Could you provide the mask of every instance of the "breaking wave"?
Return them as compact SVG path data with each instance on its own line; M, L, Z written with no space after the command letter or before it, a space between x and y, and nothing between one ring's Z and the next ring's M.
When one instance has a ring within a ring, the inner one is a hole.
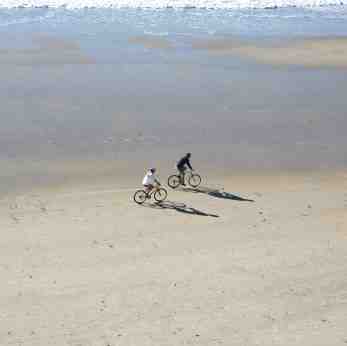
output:
M0 7L10 8L31 7L40 7L57 8L62 7L70 9L89 8L146 8L159 9L163 8L184 9L231 9L254 8L271 8L294 7L315 7L335 5L343 5L347 4L347 0L67 0L0 0Z

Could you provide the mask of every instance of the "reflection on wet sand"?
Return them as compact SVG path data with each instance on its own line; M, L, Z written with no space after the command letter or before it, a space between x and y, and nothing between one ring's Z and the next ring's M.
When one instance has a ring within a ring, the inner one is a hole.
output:
M309 67L347 67L347 38L307 38L303 39L287 40L283 43L265 43L259 44L230 39L220 39L200 41L196 41L192 43L193 48L198 49L205 50L212 53L231 54L256 60L256 62L279 65L299 65Z
M172 48L171 43L166 38L162 37L158 37L146 35L141 35L143 36L138 36L132 37L129 39L129 43L141 45L146 48L151 49L155 48L160 49L167 49Z
M26 48L6 48L0 49L0 65L22 65L26 66L39 65L53 65L76 64L90 64L94 61L82 52L78 43L73 41L48 35L34 35L31 39L33 46Z

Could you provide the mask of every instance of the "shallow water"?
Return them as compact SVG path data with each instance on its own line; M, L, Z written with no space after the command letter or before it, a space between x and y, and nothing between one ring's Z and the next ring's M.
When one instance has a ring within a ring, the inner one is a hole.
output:
M319 6L317 7L287 7L275 9L223 9L219 8L211 9L185 9L115 8L93 8L67 9L63 7L55 8L44 7L40 8L0 8L0 29L14 32L23 30L30 31L42 30L47 31L60 31L72 35L81 35L81 37L92 37L101 33L106 40L111 35L120 35L148 34L169 36L182 35L241 35L247 37L253 37L307 35L346 35L347 6Z

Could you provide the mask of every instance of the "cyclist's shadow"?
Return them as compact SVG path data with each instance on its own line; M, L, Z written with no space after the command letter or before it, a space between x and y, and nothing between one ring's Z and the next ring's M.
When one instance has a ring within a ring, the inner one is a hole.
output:
M227 199L236 201L253 202L254 202L254 200L245 198L242 197L228 192L223 191L223 189L219 189L206 187L200 187L202 186L194 188L192 187L181 187L180 190L186 192L200 193L208 195L217 198Z
M174 210L178 212L194 215L205 216L218 218L220 216L218 215L204 212L195 208L188 206L185 204L172 201L164 201L162 202L143 204L144 206L156 209L170 209Z

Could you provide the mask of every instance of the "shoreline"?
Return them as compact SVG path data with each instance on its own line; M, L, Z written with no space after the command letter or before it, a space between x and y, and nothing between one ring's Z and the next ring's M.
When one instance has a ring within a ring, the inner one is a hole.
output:
M85 190L98 191L117 189L135 190L141 187L142 178L148 168L141 162L116 162L91 160L78 163L74 161L54 164L48 162L44 165L32 165L32 169L19 171L14 168L10 171L3 170L0 176L1 184L10 185L16 182L16 188L3 190L0 196L0 201L19 196L38 195L42 193L60 193L65 194L69 191L81 191ZM280 181L287 179L304 180L314 179L318 177L347 177L347 167L341 167L319 168L315 167L307 168L246 169L229 167L218 167L194 162L193 166L203 179L203 184L220 186L219 181L230 180L240 181L247 180L262 180L270 183L274 179ZM177 172L167 164L157 167L161 182L166 188L168 176ZM13 176L11 173L16 172Z

